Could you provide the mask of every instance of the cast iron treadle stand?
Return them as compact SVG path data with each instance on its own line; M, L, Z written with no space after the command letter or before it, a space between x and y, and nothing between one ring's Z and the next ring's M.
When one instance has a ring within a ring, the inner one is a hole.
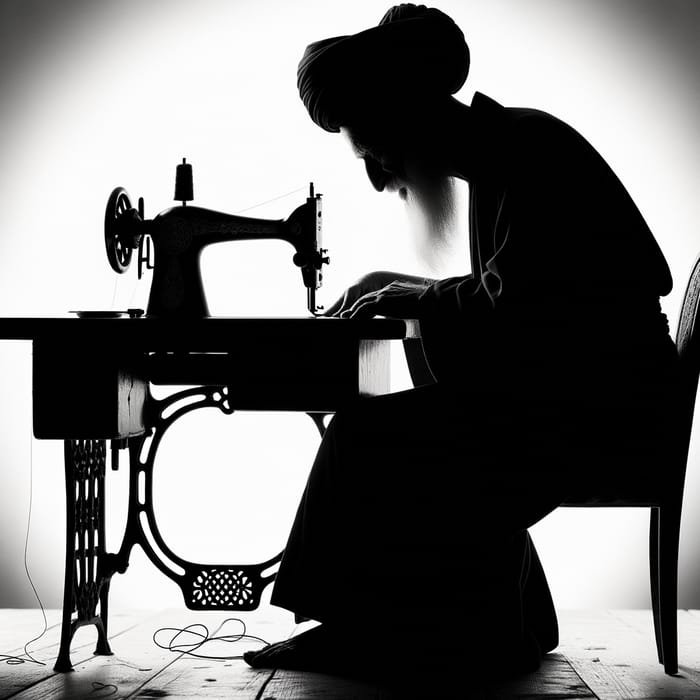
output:
M97 626L98 638L95 654L111 654L107 633L108 594L111 572L106 570L104 513L106 445L104 440L65 440L64 445L66 495L66 551L62 627L59 653L54 667L56 671L71 671L70 644L76 630L82 625L93 624ZM99 602L99 613L95 612Z
M126 526L120 549L115 555L104 550L105 440L65 441L67 512L67 541L63 624L59 654L54 670L71 671L70 644L76 629L84 624L96 624L98 632L97 654L112 654L107 638L108 593L111 575L126 572L132 547L137 543L158 569L180 586L187 607L194 610L252 610L258 608L263 590L276 578L276 571L267 571L281 560L283 552L260 564L202 564L185 561L167 546L158 528L153 507L153 471L156 454L164 434L175 421L189 412L202 408L217 408L227 415L233 413L227 386L202 386L181 391L161 400L148 396L145 408L146 433L123 441L112 441L113 452L128 444L129 453L129 500ZM308 413L322 436L325 432L324 413ZM72 611L77 611L77 618L72 620ZM118 465L113 453L113 468ZM99 599L99 615L95 611Z

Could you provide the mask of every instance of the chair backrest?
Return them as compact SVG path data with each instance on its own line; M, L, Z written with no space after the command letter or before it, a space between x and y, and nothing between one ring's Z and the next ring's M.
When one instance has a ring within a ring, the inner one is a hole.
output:
M676 336L676 344L680 359L681 380L680 387L680 414L681 428L687 443L682 446L686 459L692 425L694 408L700 375L700 324L698 320L700 309L700 256L693 267L685 292L681 308Z

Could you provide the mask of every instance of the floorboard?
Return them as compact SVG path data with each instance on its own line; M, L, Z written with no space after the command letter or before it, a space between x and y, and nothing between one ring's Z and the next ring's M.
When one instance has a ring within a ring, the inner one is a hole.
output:
M366 700L419 700L445 698L467 698L471 700L485 700L545 698L564 700L594 700L595 696L572 668L564 657L558 654L550 654L545 659L538 672L516 681L496 683L484 678L471 677L453 668L436 669L432 679L424 672L419 674L420 680L406 677L403 682L391 684L375 684L338 678L322 674L281 671L275 672L266 687L264 697L276 700L347 700L351 698Z
M220 658L201 658L187 654L178 654L155 675L123 697L135 698L166 697L170 699L213 698L224 697L237 700L249 700L258 697L273 673L269 670L252 670L241 658L243 651L258 648L262 645L249 641L231 642L213 641L194 653ZM264 639L275 640L289 636L294 626L291 616L270 613L271 618L258 620L249 632ZM218 625L213 625L211 616L200 616L201 620L211 628L211 636L229 637L233 639L242 632L241 626L220 617ZM191 613L184 613L184 619L178 623L170 612L167 625L183 627L197 621ZM255 615L248 614L248 618L255 620ZM152 634L148 639L148 643L152 643ZM172 652L162 652L172 656Z
M16 609L3 609L2 614L2 620L3 624L0 628L0 653L11 653L10 648L20 640L29 640L40 635L44 627L44 621L40 610ZM46 617L47 629L54 629L61 623L61 610L46 610ZM19 653L23 650L24 641L18 648Z
M252 670L239 658L244 650L255 647L253 642L215 641L198 651L204 655L228 658L195 658L182 652L159 648L153 641L153 635L160 627L180 627L199 622L206 624L214 636L235 635L243 630L220 613L196 613L183 609L152 613L145 612L115 613L110 621L113 656L93 656L96 634L93 629L80 629L71 650L76 672L61 675L52 671L59 637L58 611L49 611L50 631L32 647L33 654L48 665L0 665L0 699L32 700L122 698L153 699L225 698L236 700L404 700L411 698L467 698L471 700L496 700L512 698L631 700L700 700L700 612L679 610L680 672L676 677L665 676L656 656L650 611L561 611L561 645L555 652L547 656L538 672L509 683L472 678L457 668L420 669L420 653L416 654L415 677L407 676L394 684L354 681L323 674ZM37 611L0 610L0 652L21 653L23 644L44 626ZM273 641L289 635L294 627L290 616L271 608L239 616L249 621L251 633ZM168 636L162 631L157 637L162 642Z
M55 683L55 678L62 678L61 674L54 673L53 666L57 656L60 633L60 624L49 628L44 636L28 648L32 657L43 664L25 663L18 665L0 664L0 699L11 697L43 697L41 693L45 683ZM71 649L71 656L75 668L84 667L91 659L112 657L95 657L93 653L97 638L95 627L84 627L77 630ZM110 640L114 640L114 646L120 646L124 635L130 631L140 629L145 619L153 617L152 613L130 613L114 613L110 618ZM9 648L4 648L1 653L22 654L26 636L22 631L22 626L18 626L14 644L10 643ZM17 616L12 615L7 618L3 609L0 613L0 626L7 631L11 629L12 620ZM51 620L58 611L47 611L47 616ZM34 617L37 611L24 611ZM47 697L64 697L60 695L50 695ZM30 638L36 635L32 629Z
M572 666L601 700L636 699L640 698L700 700L700 686L696 683L697 675L680 669L680 673L672 677L665 674L657 659L651 611L569 611L561 616L561 643L558 651L564 654ZM695 622L686 611L679 611L679 637L687 641L679 647L681 662L691 660L700 649L700 617ZM687 642L692 627L697 629L698 637L693 649Z

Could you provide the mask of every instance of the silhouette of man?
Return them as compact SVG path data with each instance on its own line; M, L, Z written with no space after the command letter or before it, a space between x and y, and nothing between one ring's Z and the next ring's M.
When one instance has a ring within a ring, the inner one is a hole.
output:
M453 209L453 177L469 182L471 275L435 281L387 272L370 273L348 290L329 312L346 318L379 315L420 319L426 354L437 383L392 395L361 400L337 413L324 436L296 517L272 596L273 603L321 623L318 627L244 657L252 666L294 668L371 676L398 664L448 660L469 668L511 673L531 669L558 643L557 623L547 583L527 529L567 498L593 493L614 495L617 487L652 480L651 464L665 448L677 357L659 301L673 286L665 260L643 218L615 174L582 135L553 116L537 110L505 107L477 92L468 106L452 97L466 80L470 56L461 31L448 16L436 9L406 4L391 8L375 28L310 44L298 66L299 93L313 121L326 130L345 134L377 191L395 192L424 216L433 246L445 239Z

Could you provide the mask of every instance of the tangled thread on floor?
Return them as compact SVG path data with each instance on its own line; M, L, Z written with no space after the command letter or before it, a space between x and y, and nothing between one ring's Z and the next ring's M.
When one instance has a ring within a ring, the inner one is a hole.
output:
M248 634L245 622L238 618L226 618L221 624L217 631L222 630L227 623L238 623L242 628L235 634L215 634L211 636L208 627L201 623L193 623L183 628L171 627L158 628L153 635L153 642L160 648L176 653L180 653L197 658L220 660L234 660L243 658L242 654L227 656L198 653L204 645L214 642L235 643L243 641L252 641L268 645L267 641L255 635ZM164 643L157 638L162 636L166 633L172 634Z

